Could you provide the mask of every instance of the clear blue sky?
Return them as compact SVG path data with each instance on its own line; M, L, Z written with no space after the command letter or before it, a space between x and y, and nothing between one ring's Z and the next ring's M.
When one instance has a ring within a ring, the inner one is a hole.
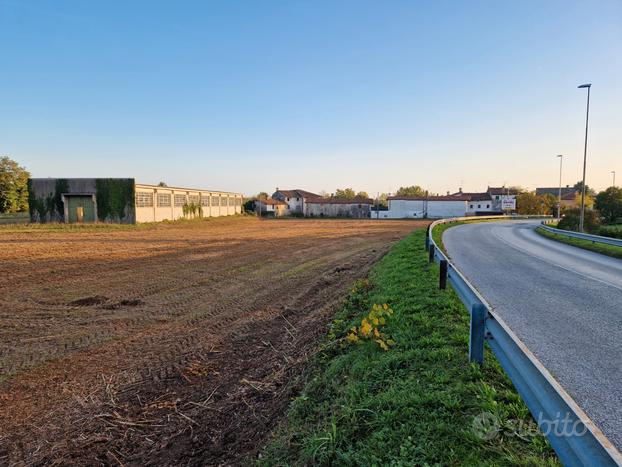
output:
M372 193L394 191L401 185L419 184L436 192L485 189L487 185L556 186L559 154L566 154L564 184L580 180L586 92L575 87L583 82L593 82L587 183L600 189L609 186L613 169L622 185L622 1L335 1L168 1L0 0L0 154L14 157L38 177L135 177L138 181L256 193L280 187L330 191L347 186Z

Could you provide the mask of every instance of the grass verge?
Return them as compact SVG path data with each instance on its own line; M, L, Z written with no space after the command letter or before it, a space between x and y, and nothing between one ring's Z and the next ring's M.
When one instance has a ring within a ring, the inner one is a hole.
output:
M596 252L602 254L620 259L622 259L622 248L614 245L611 245L596 243L586 240L575 238L567 237L563 235L550 232L538 227L536 230L537 233L545 237L573 246Z
M438 291L438 265L428 265L424 242L425 230L418 230L395 246L373 269L368 281L358 281L332 323L328 336L304 377L304 390L291 404L286 420L279 426L258 460L261 465L559 465L556 456L540 432L512 385L488 349L485 364L482 368L467 362L469 323L467 312L454 291ZM386 352L371 339L353 343L346 338L352 326L358 326L374 304L386 304L394 310L381 331L395 343Z

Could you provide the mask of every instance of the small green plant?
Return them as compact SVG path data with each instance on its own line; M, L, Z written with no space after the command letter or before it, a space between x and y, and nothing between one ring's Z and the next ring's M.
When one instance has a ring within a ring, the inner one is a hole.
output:
M351 328L347 336L347 340L352 343L357 343L363 340L372 340L378 344L383 350L388 351L390 346L396 344L391 338L381 331L382 327L386 324L387 319L394 313L387 303L382 305L374 304L368 315L361 320L361 325L357 328L356 326Z

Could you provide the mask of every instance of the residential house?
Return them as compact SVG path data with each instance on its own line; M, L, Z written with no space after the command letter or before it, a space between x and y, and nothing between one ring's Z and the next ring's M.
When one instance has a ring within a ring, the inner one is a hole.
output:
M278 200L271 198L261 199L255 201L255 212L259 213L262 216L266 216L281 217L287 215L288 211L288 206L286 202Z
M561 205L562 209L565 208L569 208L578 207L580 202L580 191L568 185L561 188L561 196L562 194ZM559 197L559 187L554 187L552 188L546 187L544 188L536 188L536 195L542 195L549 194L553 196L557 200Z
M492 197L492 207L495 212L505 213L516 210L516 198L519 193L517 190L506 187L488 187L487 192Z
M337 217L360 218L369 218L371 215L371 208L374 200L367 198L354 198L350 199L340 198L327 198L318 197L314 198L307 198L305 202L305 216L312 217Z
M288 207L288 213L291 215L306 215L307 200L321 198L320 195L299 189L287 190L282 190L277 187L272 196L273 199L282 201L286 203Z

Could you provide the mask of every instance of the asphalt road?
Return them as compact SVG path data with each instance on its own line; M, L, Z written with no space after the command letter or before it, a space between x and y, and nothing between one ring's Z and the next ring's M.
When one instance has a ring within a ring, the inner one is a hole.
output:
M452 261L480 292L496 312L528 347L619 450L622 451L622 261L544 238L535 232L538 221L512 221L508 222L488 222L456 226L445 231L443 241Z

